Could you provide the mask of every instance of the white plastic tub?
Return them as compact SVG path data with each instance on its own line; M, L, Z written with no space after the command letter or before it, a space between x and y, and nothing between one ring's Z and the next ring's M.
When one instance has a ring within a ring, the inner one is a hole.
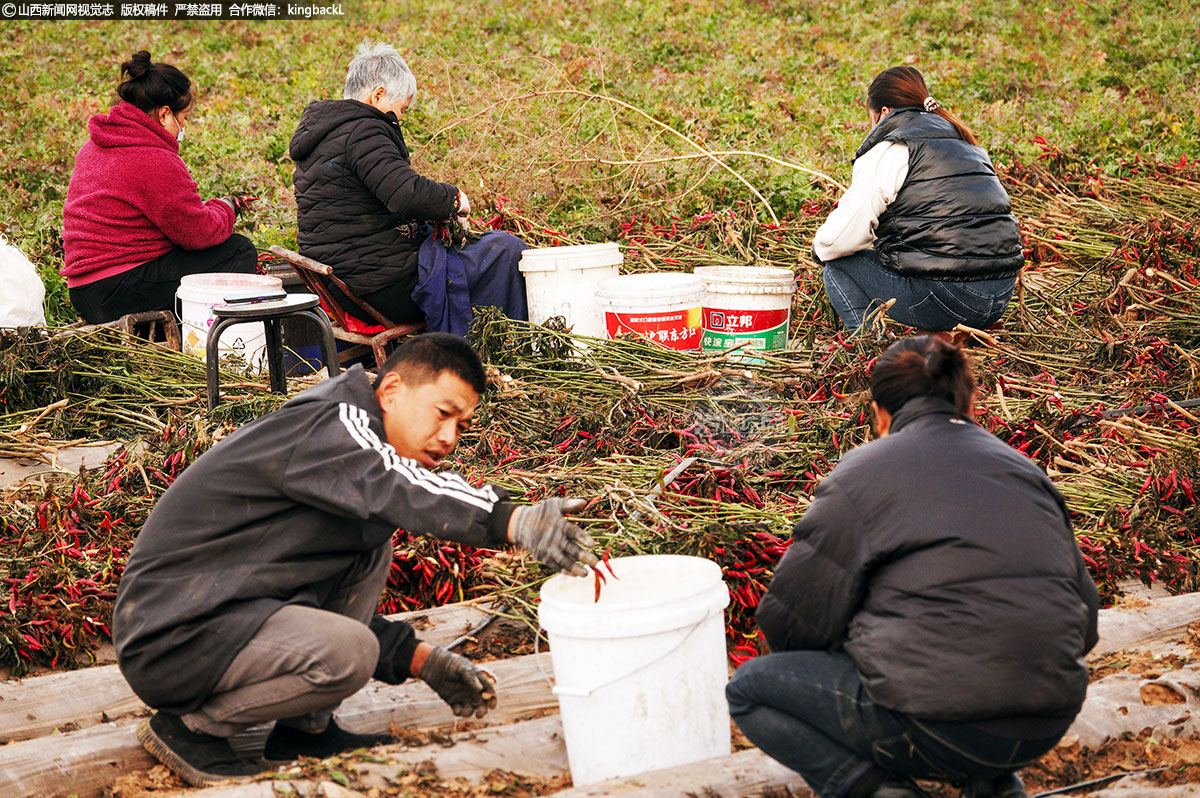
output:
M702 348L707 351L721 351L746 344L745 349L780 350L787 347L790 312L795 286L795 276L789 269L765 267L735 266L696 267L694 274L703 280L706 290L703 312Z
M577 786L729 754L730 750L730 720L724 692L727 674L723 611L730 601L718 564L698 557L656 555L613 559L610 565L618 578L609 577L598 601L594 601L593 579L558 575L547 581L540 592L539 623L547 631L572 780Z
M704 280L694 275L676 272L659 272L620 276L605 280L597 286L595 297L604 314L606 336L610 339L633 332L667 347L682 350L694 350L700 348L701 332L701 310L705 295Z
M223 304L225 296L257 290L282 290L281 278L254 274L218 273L205 273L184 276L176 293L176 313L181 323L182 351L197 357L205 359L208 332L215 320L211 310L214 305ZM264 325L260 322L234 325L224 331L219 342L219 355L223 358L230 355L239 356L252 370L265 371L265 355L266 341Z
M598 244L530 249L523 252L519 267L525 279L530 322L543 325L550 317L562 316L575 334L596 337L604 337L603 313L595 301L595 291L598 284L608 278L618 276L623 257L616 242Z

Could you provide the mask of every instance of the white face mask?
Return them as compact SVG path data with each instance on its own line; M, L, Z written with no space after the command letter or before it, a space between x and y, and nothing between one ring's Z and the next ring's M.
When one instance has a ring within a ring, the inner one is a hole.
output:
M177 142L181 143L184 138L184 125L179 120L177 116L173 113L169 114L175 123L178 130L176 137ZM163 120L165 128L165 116Z

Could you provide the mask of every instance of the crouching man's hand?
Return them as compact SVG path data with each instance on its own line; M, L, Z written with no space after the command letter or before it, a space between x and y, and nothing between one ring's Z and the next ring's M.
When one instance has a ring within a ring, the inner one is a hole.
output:
M445 649L423 642L418 645L409 671L431 687L450 707L456 716L482 718L488 710L496 706L497 699L493 681L489 675L466 659Z
M508 531L510 541L523 547L539 560L561 572L576 576L587 576L586 566L595 566L599 559L587 548L595 545L591 537L583 530L563 517L565 513L581 510L587 503L582 499L551 498L534 505L517 507L511 515Z

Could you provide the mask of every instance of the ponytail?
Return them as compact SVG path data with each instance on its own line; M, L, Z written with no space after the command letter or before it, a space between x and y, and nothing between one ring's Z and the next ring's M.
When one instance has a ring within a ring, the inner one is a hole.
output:
M906 402L915 397L932 396L951 402L960 416L969 417L976 388L976 383L965 354L958 346L931 336L917 336L904 339L892 345L876 362L870 374L870 388L873 401L892 415L896 414Z
M921 74L917 69L909 66L896 66L883 71L876 76L868 88L868 106L876 115L883 108L918 107L940 116L954 126L960 137L969 144L979 146L978 139L966 125L932 98Z
M169 107L173 113L179 113L192 104L191 81L177 68L169 64L152 62L148 51L143 50L136 53L121 66L122 81L116 90L120 98L147 113L164 106Z

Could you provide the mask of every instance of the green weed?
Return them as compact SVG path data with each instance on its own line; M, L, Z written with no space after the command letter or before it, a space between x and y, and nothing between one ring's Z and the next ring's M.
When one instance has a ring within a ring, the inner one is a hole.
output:
M866 84L882 67L909 62L924 71L933 94L975 128L995 158L1030 159L1038 152L1031 138L1040 134L1065 152L1112 165L1139 155L1194 156L1200 130L1195 99L1200 89L1200 54L1188 0L1039 4L1010 1L894 3L875 0L718 3L714 0L634 2L430 2L398 15L394 4L370 0L350 6L346 20L266 23L221 22L7 23L0 68L7 89L0 97L0 230L27 253L47 278L53 321L72 320L57 273L63 262L57 229L75 154L86 139L87 120L113 103L119 63L138 48L177 65L192 77L199 95L182 155L206 197L238 189L264 198L252 234L259 245L294 242L295 222L287 144L306 103L338 96L352 48L366 37L394 42L407 56L421 86L417 104L404 121L419 170L465 188L483 218L498 194L540 224L583 241L608 237L617 221L635 213L689 214L753 198L739 180L704 158L619 165L597 163L695 155L694 148L635 114L600 100L562 94L528 98L531 93L569 89L621 99L711 150L748 150L785 158L846 181L850 156L867 130L862 101ZM776 215L794 214L805 201L832 191L809 177L745 155L726 160L767 197Z

